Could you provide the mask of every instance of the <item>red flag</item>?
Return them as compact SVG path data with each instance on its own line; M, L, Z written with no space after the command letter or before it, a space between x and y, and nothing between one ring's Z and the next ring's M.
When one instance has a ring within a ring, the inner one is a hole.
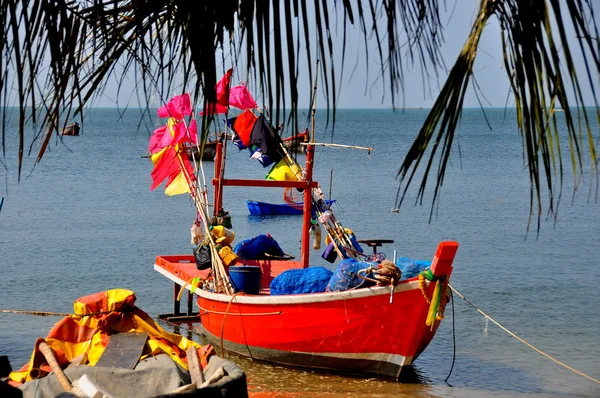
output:
M151 175L153 182L151 186L150 190L154 190L166 179L170 177L176 177L179 172L181 171L179 161L176 153L173 147L170 146L165 148L165 150L160 157L156 163Z
M187 156L182 156L181 159L184 169L185 167L186 172L183 172L183 169L179 163L179 172L170 175L165 185L165 188L169 187L174 180L181 174L187 175L192 181L196 179L194 174L193 167Z
M247 109L239 116L237 118L233 126L234 131L236 132L245 147L249 147L251 136L252 130L256 122L257 118L251 111Z
M193 119L190 123L188 127L188 137L192 145L197 145L197 134L198 136L197 129L197 124L196 119Z
M227 113L228 107L217 103L217 104L208 103L207 106L207 114L211 115L216 114L223 114ZM198 114L203 115L206 113L202 111Z
M225 106L229 106L230 84L230 79L233 69L234 68L230 68L225 74L215 87L216 92L217 104Z

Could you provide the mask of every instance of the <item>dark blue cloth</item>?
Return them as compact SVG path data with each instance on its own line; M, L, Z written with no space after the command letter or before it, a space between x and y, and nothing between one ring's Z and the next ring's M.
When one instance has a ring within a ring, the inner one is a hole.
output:
M239 258L248 260L267 259L265 253L275 256L284 256L284 253L275 239L268 234L264 234L242 241L235 246L234 251Z
M316 293L324 292L329 281L333 275L332 271L328 270L323 267L311 267L303 269L291 269L285 271L273 279L270 285L270 294L273 295L299 294Z
M262 155L259 159L264 168L282 159L280 144L281 143L281 139L270 125L266 118L261 114L256 121L253 127L250 138L251 147L250 148L251 155L259 149Z

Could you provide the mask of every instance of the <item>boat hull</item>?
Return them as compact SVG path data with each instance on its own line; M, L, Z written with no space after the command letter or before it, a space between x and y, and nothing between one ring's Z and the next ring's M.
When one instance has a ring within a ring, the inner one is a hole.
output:
M198 147L190 147L188 150L188 157L190 160L203 161L213 161L216 154L216 147L217 141L205 142L201 156L200 155L200 151Z
M79 136L79 132L80 128L79 125L74 124L64 128L61 132L61 135L64 136Z
M397 285L390 304L390 287L365 288L347 292L313 294L290 296L226 296L198 290L198 302L203 329L208 339L214 344L243 356L292 366L324 369L357 374L370 374L398 378L403 367L410 365L428 345L439 326L439 320L431 327L424 325L429 307L419 288L417 279ZM428 294L432 294L433 285L425 287Z
M303 207L303 202L298 202L294 205L288 204L278 204L263 202L258 201L246 200L248 209L251 216L257 216L280 215L301 215ZM333 204L337 200L326 200L326 203L329 205Z

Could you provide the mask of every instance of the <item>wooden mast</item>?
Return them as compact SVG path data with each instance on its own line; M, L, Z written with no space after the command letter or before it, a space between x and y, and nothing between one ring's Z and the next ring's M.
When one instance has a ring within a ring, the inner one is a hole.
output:
M312 198L312 188L304 189L303 220L302 229L301 252L301 259L303 268L307 268L309 265L310 249L310 234L311 220ZM305 167L306 177L306 182L311 183L312 181L313 167L314 147L308 146L306 154L306 162Z

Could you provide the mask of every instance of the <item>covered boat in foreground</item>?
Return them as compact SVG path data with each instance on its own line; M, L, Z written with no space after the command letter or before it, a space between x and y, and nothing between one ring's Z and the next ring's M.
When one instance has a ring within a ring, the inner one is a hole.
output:
M147 397L179 395L209 397L244 397L248 395L245 374L235 363L216 356L211 345L202 346L182 336L166 332L147 314L135 306L135 296L133 292L123 289L114 289L79 298L74 304L74 314L67 316L57 323L44 339L37 339L29 362L20 369L11 373L5 393L9 396L36 397L55 397L64 392L69 392L81 397Z
M152 173L155 187L163 181L176 181L177 172L184 176L197 211L196 220L192 226L192 241L195 255L162 255L155 258L154 269L175 283L175 297L180 297L188 289L187 313L181 313L178 300L174 302L173 313L161 316L171 321L200 321L203 332L210 341L227 350L255 359L300 367L398 378L403 368L409 367L426 348L438 329L448 300L447 289L458 244L453 241L441 242L431 260L417 273L401 275L398 259L390 261L375 250L380 246L393 240L373 239L357 241L352 231L342 226L326 203L322 191L313 179L314 145L307 144L305 168L298 165L264 115L255 115L247 108L244 127L251 135L233 131L247 140L244 144L262 164L276 164L265 180L225 178L224 142L217 143L212 184L214 188L212 208L208 205L206 182L196 177L183 157L164 157L164 173L156 166ZM264 243L273 239L265 234L242 242L232 249L231 244L235 237L229 218L222 217L224 188L228 186L297 189L303 193L301 261L277 260L259 251L245 250L261 238ZM324 267L309 266L310 232L324 227L329 243L322 257L331 262L342 259L334 273ZM373 253L363 253L359 241L373 248ZM185 145L185 140L174 141L173 146ZM200 309L198 313L193 312L194 299Z

